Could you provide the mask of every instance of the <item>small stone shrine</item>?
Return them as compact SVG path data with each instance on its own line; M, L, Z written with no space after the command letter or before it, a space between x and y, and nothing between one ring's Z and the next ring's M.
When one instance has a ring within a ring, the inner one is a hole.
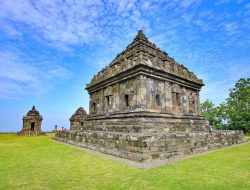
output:
M85 112L84 108L81 107L77 109L75 113L71 116L70 121L70 130L81 130L79 129L83 128L87 115L86 110Z
M17 134L19 135L36 136L41 135L45 135L45 133L41 131L41 124L43 119L39 112L36 109L34 105L31 110L27 113L27 115L23 117L23 125L22 130Z
M81 118L74 123L72 118L71 130L65 131L57 131L55 138L56 140L83 147L109 154L143 163L162 160L168 160L188 154L198 153L231 145L244 142L243 131L215 131L201 115L200 110L200 101L199 94L202 87L204 85L202 80L198 78L184 66L178 63L165 52L156 47L156 45L148 41L147 37L140 30L132 42L125 50L118 54L114 60L106 67L98 73L86 87L90 97L90 103L89 114L82 125ZM82 130L78 130L81 126Z

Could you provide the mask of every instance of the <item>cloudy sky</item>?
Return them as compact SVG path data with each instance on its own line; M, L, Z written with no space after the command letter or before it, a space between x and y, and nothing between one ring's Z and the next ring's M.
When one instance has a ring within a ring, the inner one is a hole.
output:
M0 131L19 131L22 126L22 118L34 104L43 116L43 130L52 130L55 124L65 127L69 127L69 118L78 107L82 106L88 111L88 95L84 88L94 75L105 66L110 63L117 53L122 51L133 39L139 29L143 29L149 40L192 71L200 78L204 80L206 86L202 89L201 100L211 99L215 104L220 104L226 99L228 92L239 78L250 76L250 2L246 0L218 0L214 1L198 0L118 0L103 1L99 0L0 0L0 125Z

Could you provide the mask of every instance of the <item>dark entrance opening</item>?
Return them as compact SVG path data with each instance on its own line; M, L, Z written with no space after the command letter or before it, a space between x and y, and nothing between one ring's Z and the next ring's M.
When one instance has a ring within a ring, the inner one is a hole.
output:
M129 95L125 95L125 103L126 107L129 107Z
M97 103L93 102L93 110L95 113L96 109L96 104Z
M29 129L33 131L35 127L35 122L31 122L31 129Z
M160 99L160 95L158 93L156 96L156 105L159 106L161 105Z
M109 107L110 103L110 96L105 96L106 100L107 107Z

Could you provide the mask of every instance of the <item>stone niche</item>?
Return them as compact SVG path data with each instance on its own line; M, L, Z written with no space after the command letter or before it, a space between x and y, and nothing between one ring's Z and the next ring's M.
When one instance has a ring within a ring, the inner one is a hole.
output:
M84 108L81 107L77 109L75 113L71 116L70 121L70 130L81 130L83 128L87 115L86 110L85 112Z
M17 135L37 136L40 135L45 135L45 133L41 131L41 126L43 118L42 117L38 111L36 109L34 105L31 110L27 113L27 115L23 117L23 126L21 131L17 133L19 134Z
M184 66L178 63L166 53L157 48L156 45L148 41L147 37L140 30L130 45L123 51L106 67L97 74L86 87L90 97L89 108L89 114L81 127L70 127L75 130L63 131L57 131L55 138L56 140L68 143L139 162L149 162L172 159L183 155L206 151L244 142L242 131L215 131L201 115L200 110L199 94L202 87L204 85L202 80L198 78Z

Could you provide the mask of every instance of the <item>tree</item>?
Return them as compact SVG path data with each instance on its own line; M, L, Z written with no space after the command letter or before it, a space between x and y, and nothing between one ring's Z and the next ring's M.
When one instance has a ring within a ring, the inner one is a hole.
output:
M233 89L230 89L229 97L226 102L227 123L229 128L232 129L236 129L243 130L245 133L250 132L250 78L243 79L243 78L238 81Z
M234 88L229 90L229 96L226 100L226 102L219 105L220 106L216 106L209 100L207 100L201 104L201 111L203 115L209 122L212 125L217 129L226 129L243 130L245 134L250 132L250 78L245 78L247 79L241 79L236 83Z
M212 102L211 100L206 100L205 102L201 103L201 112L204 117L209 121L209 124L213 126L217 129L223 129L224 127L223 120L223 116L224 110L221 108L223 108L222 104L221 106L215 106Z
M201 112L204 117L208 120L210 125L213 125L214 121L215 113L214 115L214 110L215 106L212 102L212 101L207 99L205 102L201 103Z

